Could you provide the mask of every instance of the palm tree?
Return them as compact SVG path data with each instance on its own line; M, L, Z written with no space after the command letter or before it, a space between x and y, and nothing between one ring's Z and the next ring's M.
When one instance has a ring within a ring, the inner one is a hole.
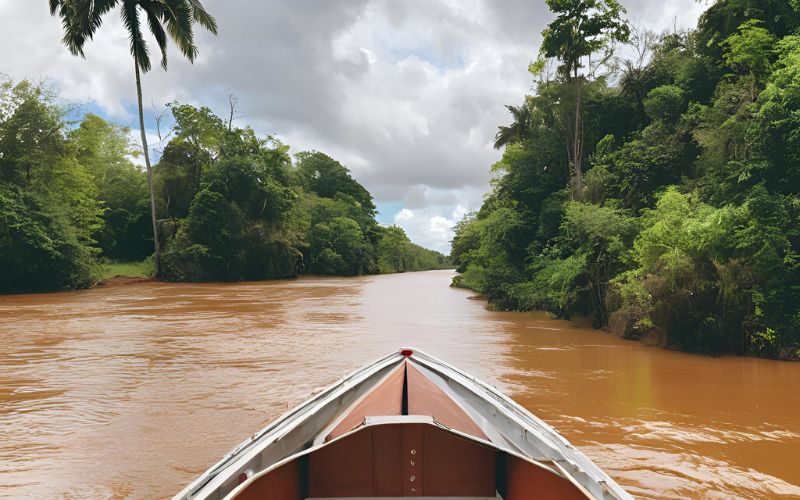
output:
M193 26L197 24L217 35L216 21L205 9L200 0L49 0L50 13L61 18L64 31L63 43L72 54L84 57L84 46L101 26L103 16L115 7L120 6L122 20L130 38L130 50L134 60L140 130L150 193L151 216L153 229L156 275L160 274L160 249L156 218L153 178L144 123L140 72L148 72L151 68L148 46L142 29L140 16L144 14L150 31L161 51L161 67L167 70L167 46L169 37L189 61L193 63L198 53L194 38Z
M518 107L507 105L506 106L514 118L514 122L508 126L500 126L498 131L495 137L494 148L499 149L508 144L523 141L529 137L532 115L531 110L526 103Z

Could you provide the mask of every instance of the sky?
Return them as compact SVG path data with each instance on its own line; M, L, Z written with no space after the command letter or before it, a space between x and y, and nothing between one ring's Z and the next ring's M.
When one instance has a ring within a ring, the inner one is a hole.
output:
M224 116L228 112L228 93L238 96L237 124L250 124L260 135L272 134L292 147L292 153L315 148L341 161L375 197L381 223L400 225L414 242L448 254L453 226L467 212L478 209L489 186L490 168L502 155L491 147L498 126L511 122L505 104L519 105L533 89L527 67L538 51L542 30L552 19L544 0L204 0L204 5L218 20L219 36L198 32L199 57L192 66L171 49L168 73L157 67L143 78L144 100L148 109L148 136L156 140L154 112L173 100L207 107ZM0 0L0 74L51 83L63 99L116 122L137 128L132 58L117 9L106 16L102 29L86 49L86 60L71 55L60 43L62 32L58 19L50 17L46 0ZM659 31L693 27L706 4L692 0L624 0L630 22Z

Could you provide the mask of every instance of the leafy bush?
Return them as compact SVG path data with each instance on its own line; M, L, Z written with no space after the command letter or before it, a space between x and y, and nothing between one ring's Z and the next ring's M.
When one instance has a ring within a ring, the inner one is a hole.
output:
M0 263L0 291L5 292L42 290L68 288L82 288L93 284L98 271L97 250L81 241L79 234L64 216L45 209L32 199L26 198L18 187L0 181Z

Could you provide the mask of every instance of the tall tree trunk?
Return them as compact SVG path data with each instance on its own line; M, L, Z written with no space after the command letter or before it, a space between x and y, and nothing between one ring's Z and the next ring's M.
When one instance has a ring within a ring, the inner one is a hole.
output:
M582 200L583 186L582 159L583 147L582 143L583 135L582 110L582 94L581 79L578 74L578 65L576 64L574 72L575 100L575 120L574 141L573 156L575 172L575 193L578 200Z
M160 264L160 248L157 225L153 177L149 154L149 150L146 136L143 111L141 83L140 70L138 62L138 58L134 55L136 83L138 103L139 121L142 143L147 173L150 199L152 229L153 227L154 247L155 269L156 276L160 276L161 267Z

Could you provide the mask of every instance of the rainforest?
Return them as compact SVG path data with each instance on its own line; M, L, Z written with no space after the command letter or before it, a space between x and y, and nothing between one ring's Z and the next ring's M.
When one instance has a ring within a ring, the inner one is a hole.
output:
M494 146L503 150L503 158L492 166L492 187L481 207L458 223L451 253L459 273L452 284L482 293L497 310L545 310L559 318L589 314L595 326L622 335L692 352L745 354L785 359L800 358L800 53L800 1L718 0L711 5L693 30L658 33L618 22L621 5L606 1L606 13L591 15L590 2L547 1L557 17L545 31L540 55L529 68L534 80L533 93L509 108L514 122L499 129ZM570 29L580 23L583 31Z
M0 292L86 288L119 268L123 274L132 267L143 276L156 275L167 281L229 281L289 278L304 274L353 276L450 267L445 255L413 244L400 227L378 225L372 196L341 163L316 150L291 155L288 147L272 137L259 137L252 129L218 117L207 108L171 102L161 115L170 114L175 124L155 148L160 157L153 169L154 202L161 256L155 263L147 174L135 162L142 152L131 141L129 130L57 99L54 91L45 84L0 79Z

